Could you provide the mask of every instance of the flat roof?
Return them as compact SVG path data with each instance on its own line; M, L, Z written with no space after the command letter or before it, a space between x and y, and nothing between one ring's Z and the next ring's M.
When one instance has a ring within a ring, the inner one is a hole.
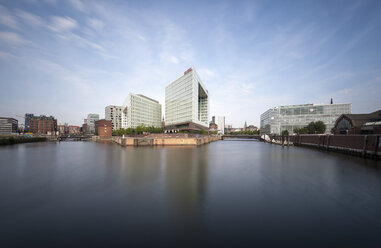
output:
M273 108L288 107L305 106L319 106L336 105L347 105L352 103L337 103L329 104L331 103L326 104L322 103L310 103L306 104L302 104L288 105L277 106Z
M160 103L158 101L153 99L141 94L137 94L135 95L140 96L149 100L153 101L157 103Z

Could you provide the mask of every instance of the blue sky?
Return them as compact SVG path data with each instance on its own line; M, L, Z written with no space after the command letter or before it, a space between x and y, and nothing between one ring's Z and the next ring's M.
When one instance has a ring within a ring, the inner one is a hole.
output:
M250 124L259 125L260 114L273 106L308 103L329 103L331 96L335 102L351 102L353 113L371 112L381 108L381 1L185 1L106 1L62 0L20 1L0 1L0 116L13 117L27 113L54 115L59 121L80 125L88 113L98 113L104 118L104 107L108 105L121 105L129 92L144 94L161 102L164 108L165 86L178 77L189 67L194 66L210 93L210 115L225 115L227 124L242 126L245 120Z

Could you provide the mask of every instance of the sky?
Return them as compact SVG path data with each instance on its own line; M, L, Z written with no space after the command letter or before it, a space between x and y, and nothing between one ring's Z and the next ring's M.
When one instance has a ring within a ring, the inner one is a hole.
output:
M209 92L210 104L210 118L215 115L225 116L227 124L242 128L244 122L259 126L261 113L275 106L312 103L329 103L332 97L335 103L352 103L352 113L368 113L381 109L381 0L341 1L179 1L139 1L29 0L8 1L0 0L0 116L17 118L21 123L25 113L52 115L60 122L66 122L72 125L81 125L88 113L98 113L103 119L106 105L122 105L129 93L143 94L160 102L165 113L165 86L180 76L191 66L195 68Z

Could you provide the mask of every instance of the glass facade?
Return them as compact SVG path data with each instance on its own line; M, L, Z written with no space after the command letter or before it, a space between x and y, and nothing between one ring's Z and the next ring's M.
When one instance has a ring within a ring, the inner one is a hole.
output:
M180 123L191 122L207 127L208 127L209 111L209 104L208 93L197 73L194 68L190 68L185 74L166 86L165 95L165 125L175 125Z
M99 119L99 115L97 114L88 114L87 119L87 124L89 129L87 130L91 133L94 133L95 131L95 121L98 121Z
M338 117L342 114L351 114L351 103L344 103L342 104L309 104L299 105L279 106L268 110L260 116L260 120L261 132L269 134L280 134L286 129L290 134L294 133L294 128L302 128L306 126L311 122L322 121L326 126L326 133L331 133L331 129L333 128Z
M143 95L130 93L128 97L124 103L122 107L122 128L135 128L140 125L159 127L161 127L161 104L157 101L149 98Z

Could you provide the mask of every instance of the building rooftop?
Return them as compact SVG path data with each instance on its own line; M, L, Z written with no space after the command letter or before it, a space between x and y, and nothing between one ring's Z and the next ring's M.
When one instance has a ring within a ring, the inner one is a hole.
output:
M381 121L381 110L380 110L367 114L343 114L343 116L344 116L351 120L354 126L359 126L363 125L367 123L372 123Z
M151 101L153 101L157 103L160 103L158 101L148 97L141 94L137 94L137 95L147 99Z
M277 106L273 108L289 107L293 107L308 106L314 106L331 105L341 105L352 104L350 103L331 103L333 104L327 103L328 104L322 103L311 103L307 104L303 104L287 105Z

